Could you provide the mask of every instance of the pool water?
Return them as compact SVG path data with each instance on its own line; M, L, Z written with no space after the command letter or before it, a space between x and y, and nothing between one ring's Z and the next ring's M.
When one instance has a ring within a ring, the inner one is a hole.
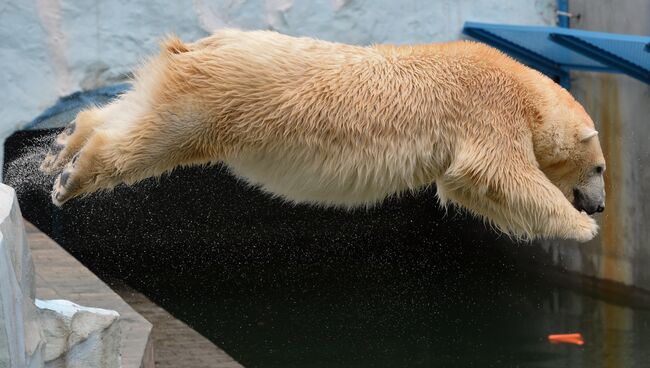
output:
M480 274L457 264L441 266L432 254L388 259L376 254L358 262L330 261L328 265L279 263L263 273L244 267L227 282L188 284L170 293L154 293L159 303L216 343L246 367L636 367L647 367L650 363L650 312L604 302L545 282L544 277L511 268L506 264L495 264L495 274ZM549 344L548 334L582 332L585 346Z

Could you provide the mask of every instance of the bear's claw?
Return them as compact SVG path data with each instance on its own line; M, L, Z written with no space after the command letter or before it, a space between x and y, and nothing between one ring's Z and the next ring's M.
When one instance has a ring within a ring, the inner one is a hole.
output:
M64 203L75 195L75 192L78 188L78 179L75 174L74 161L77 161L73 159L62 173L57 176L54 183L51 197L54 204L59 207L63 205Z
M48 174L53 174L66 163L61 161L64 159L62 152L65 150L68 137L73 134L76 128L76 122L73 120L55 139L53 143L50 145L49 149L40 166L41 171Z
M76 122L73 120L72 122L68 124L63 132L63 134L67 135L68 136L73 134L76 128Z

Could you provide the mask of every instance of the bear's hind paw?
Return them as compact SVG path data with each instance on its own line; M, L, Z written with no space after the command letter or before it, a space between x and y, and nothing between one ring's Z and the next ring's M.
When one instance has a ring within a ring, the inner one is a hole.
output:
M80 186L78 176L75 169L75 164L80 153L77 153L63 171L63 172L56 177L51 195L53 204L59 207L63 205L66 201L75 196L78 191Z
M73 121L67 125L63 132L56 136L42 162L40 166L41 171L47 174L53 174L61 170L66 163L67 159L75 152L69 148L72 134L75 132L76 126L76 121Z

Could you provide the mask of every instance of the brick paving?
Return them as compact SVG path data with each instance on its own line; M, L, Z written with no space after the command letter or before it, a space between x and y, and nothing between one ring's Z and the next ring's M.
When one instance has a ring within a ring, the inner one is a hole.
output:
M118 286L115 291L110 288L60 246L31 224L25 220L27 236L35 266L36 277L36 296L40 299L67 299L81 305L115 310L120 313L120 325L122 332L121 351L123 368L211 368L239 368L243 367L211 342L152 302L143 295L125 286Z

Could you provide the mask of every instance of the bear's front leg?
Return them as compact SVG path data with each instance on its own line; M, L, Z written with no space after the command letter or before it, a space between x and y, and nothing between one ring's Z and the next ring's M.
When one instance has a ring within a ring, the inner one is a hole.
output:
M524 160L517 164L511 156L509 165L494 165L485 171L476 159L458 162L449 169L437 183L438 189L442 196L484 218L504 232L515 237L528 240L540 237L574 239L583 242L590 240L597 234L598 228L596 221L587 215L576 210L558 188L554 186L538 168Z
M515 216L520 216L522 222L536 223L535 227L542 237L557 237L567 239L573 239L583 243L595 237L599 228L595 220L585 213L577 210L554 184L553 185L543 173L535 167L529 167L514 178L514 186L506 187L504 195L505 202L503 206L515 209Z

